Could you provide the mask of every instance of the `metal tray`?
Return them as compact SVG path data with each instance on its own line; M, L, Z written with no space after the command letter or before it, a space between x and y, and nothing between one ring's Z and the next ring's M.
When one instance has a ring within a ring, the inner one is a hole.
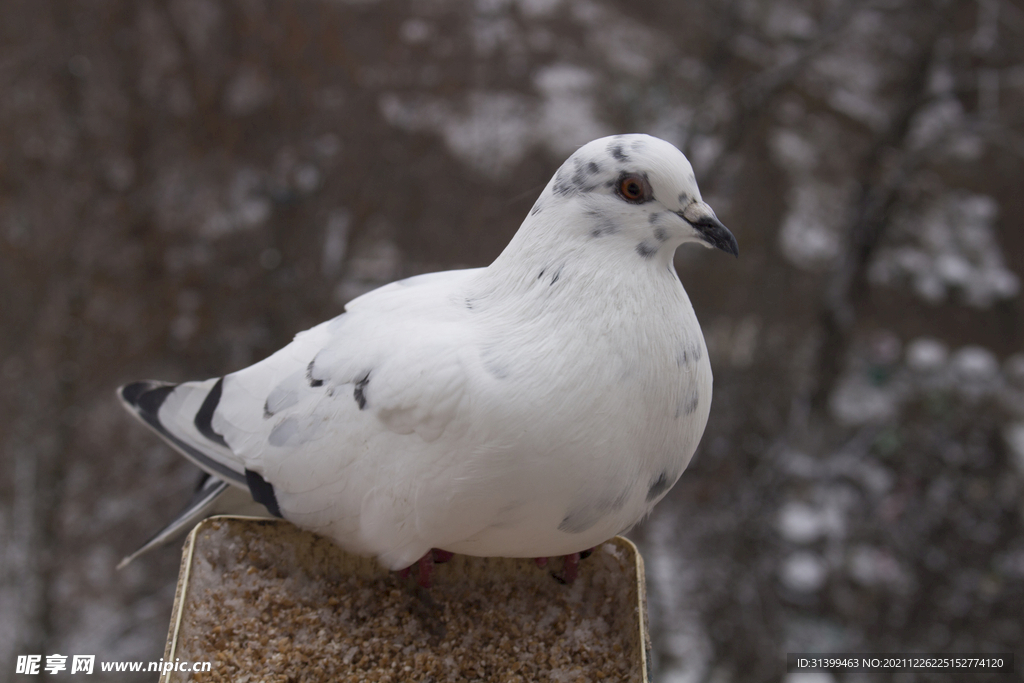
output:
M193 529L185 544L164 659L179 666L161 674L160 682L250 680L356 681L535 680L568 681L587 680L648 681L649 646L643 561L634 544L619 536L598 547L579 567L579 576L572 585L563 585L551 577L562 561L554 559L543 569L532 559L480 558L457 555L446 563L434 565L431 589L419 589L414 572L408 579L380 567L374 560L349 554L324 537L301 530L286 521L224 516L204 520ZM209 673L187 673L180 664L211 662Z

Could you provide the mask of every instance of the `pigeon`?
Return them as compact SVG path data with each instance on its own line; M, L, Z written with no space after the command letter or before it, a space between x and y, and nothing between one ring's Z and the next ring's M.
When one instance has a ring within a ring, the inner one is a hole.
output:
M701 327L672 262L677 247L689 241L739 256L737 241L701 197L690 162L672 143L633 133L598 139L579 148L556 172L503 252L487 267L429 273L394 282L350 301L340 315L297 335L291 343L255 365L220 377L178 384L144 380L120 387L118 396L129 411L208 475L185 511L138 552L159 546L214 512L245 504L327 537L351 553L375 557L390 570L408 569L435 549L474 556L537 558L575 555L626 531L645 518L677 481L694 454L709 418L713 376Z

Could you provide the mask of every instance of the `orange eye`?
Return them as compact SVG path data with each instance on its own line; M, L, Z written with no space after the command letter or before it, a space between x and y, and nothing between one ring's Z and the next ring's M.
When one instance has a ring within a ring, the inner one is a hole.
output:
M633 203L641 203L650 199L650 189L646 179L642 176L634 174L629 174L621 177L618 183L617 191L620 196L627 201Z

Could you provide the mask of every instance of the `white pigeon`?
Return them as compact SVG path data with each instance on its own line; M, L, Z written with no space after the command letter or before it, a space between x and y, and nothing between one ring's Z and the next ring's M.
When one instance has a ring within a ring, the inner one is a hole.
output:
M143 549L155 546L216 509L225 496L252 498L273 514L328 537L350 552L375 557L389 569L408 568L433 548L475 556L538 557L569 555L594 546L638 523L677 481L696 449L709 417L713 376L699 322L672 264L675 250L690 241L738 255L737 241L702 200L690 163L672 144L646 135L621 135L591 141L573 154L551 179L508 246L489 267L432 273L394 282L351 301L341 315L297 335L292 343L255 365L219 378L176 385L149 381L128 384L118 391L126 407L211 477L185 512Z

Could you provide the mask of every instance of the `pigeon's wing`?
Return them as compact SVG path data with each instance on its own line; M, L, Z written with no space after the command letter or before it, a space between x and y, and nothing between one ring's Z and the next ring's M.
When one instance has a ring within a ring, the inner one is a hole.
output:
M453 307L442 294L477 271L466 270L431 273L392 283L350 301L344 314L297 335L293 342L259 363L224 377L178 384L147 380L123 385L117 392L126 409L202 470L239 487L251 486L245 473L247 461L257 461L264 445L281 446L299 426L297 417L306 413L306 427L315 428L323 410L338 410L330 400L341 385L352 384L352 395L360 409L365 408L364 396L370 369L397 342L413 350L428 341L401 335L409 328L433 328L435 337L440 329L430 317L438 312L450 314ZM420 362L412 353L395 359L395 364ZM406 390L379 382L374 391ZM313 437L307 428L299 440L307 442ZM416 397L406 392L409 401L416 402ZM278 413L286 416L272 420Z
M140 383L123 388L122 397L136 415L203 469L236 485L248 487L256 499L296 523L329 534L354 551L384 556L395 548L403 549L384 561L392 566L417 560L425 534L416 528L417 505L430 498L421 489L439 490L448 471L438 460L452 455L450 445L456 431L466 429L469 420L462 406L475 371L473 333L465 301L456 294L476 270L433 273L390 284L352 301L343 314L296 336L293 342L260 363L220 378L178 385Z
M462 285L476 271L453 271L416 277L373 291L348 304L345 314L299 335L293 343L265 361L224 378L223 392L212 418L213 431L223 435L245 470L268 484L283 516L303 526L330 535L353 551L377 555L390 567L414 562L430 546L422 547L431 532L417 527L418 507L436 495L444 497L444 478L453 474L447 459L460 457L452 445L471 419L465 409L474 379L475 329L464 300L457 298Z
M328 436L343 436L338 430L369 424L401 433L417 433L431 441L445 428L454 412L465 373L458 360L461 349L471 343L472 330L464 301L456 301L458 287L475 273L476 269L425 274L387 285L351 301L342 315L298 335L294 342L260 363L225 377L223 393L212 416L212 431L223 435L235 453L243 457L246 466L268 476L274 463L261 457L273 449L306 447Z

